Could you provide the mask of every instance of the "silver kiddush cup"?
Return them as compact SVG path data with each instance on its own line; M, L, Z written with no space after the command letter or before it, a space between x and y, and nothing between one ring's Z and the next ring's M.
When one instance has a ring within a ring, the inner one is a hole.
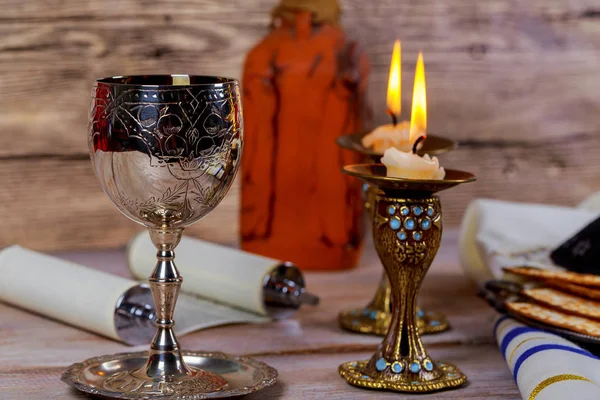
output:
M184 228L198 221L218 205L230 188L239 166L242 149L243 125L239 85L236 80L222 77L182 75L150 75L146 76L119 76L96 80L92 93L88 138L91 160L97 177L105 193L124 215L147 228L156 250L157 263L148 280L156 308L156 333L147 352L101 356L72 365L62 376L62 380L80 390L105 397L134 399L141 398L197 399L242 395L275 383L277 374L274 369L255 360L218 353L189 352L181 349L173 331L175 306L183 279L174 263L175 249L181 238Z

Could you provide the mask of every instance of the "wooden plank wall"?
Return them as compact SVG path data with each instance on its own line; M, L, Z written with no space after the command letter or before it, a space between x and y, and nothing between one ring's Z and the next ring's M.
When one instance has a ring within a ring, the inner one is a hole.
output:
M408 0L342 1L345 10L343 22L348 33L361 42L371 59L370 97L376 123L385 122L385 89L392 42L397 36L403 40L404 80L404 110L410 110L410 89L417 50L423 49L426 64L430 130L460 140L460 149L443 157L444 165L476 172L479 182L444 194L447 224L457 224L467 202L477 196L572 205L600 187L600 9L597 0ZM99 188L87 157L86 124L90 86L95 77L141 73L197 73L239 76L245 53L266 32L273 0L28 0L0 0L0 190L0 247L15 243L38 249L88 248L123 245L138 227L117 213ZM236 185L220 207L190 231L210 240L231 243L237 236L238 189Z

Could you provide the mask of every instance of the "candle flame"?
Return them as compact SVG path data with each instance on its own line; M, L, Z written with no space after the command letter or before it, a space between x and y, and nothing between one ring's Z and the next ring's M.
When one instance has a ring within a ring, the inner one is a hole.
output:
M387 97L387 104L388 112L392 114L395 118L399 118L401 113L401 42L397 39L394 44L389 74Z
M412 104L410 128L410 141L412 143L420 137L426 135L427 117L426 89L424 63L422 53L419 52L415 73L413 93Z

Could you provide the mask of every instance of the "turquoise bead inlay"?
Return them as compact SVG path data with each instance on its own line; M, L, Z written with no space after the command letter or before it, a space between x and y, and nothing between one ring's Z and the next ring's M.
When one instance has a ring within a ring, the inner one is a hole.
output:
M421 366L418 361L413 361L410 365L410 371L413 373L417 373L420 371L421 367Z
M374 311L371 311L369 316L371 320L372 318L373 320L376 319L377 315L377 311L373 310Z
M426 218L421 221L421 225L422 229L427 230L431 227L431 220L428 218Z
M400 220L397 218L391 218L389 222L389 226L394 230L396 230L400 228L401 224Z
M402 216L407 216L409 213L409 208L405 206L403 206L400 211Z
M428 206L427 210L427 214L430 218L431 217L433 216L435 211L434 212L434 208L430 205L431 206Z
M381 359L378 359L375 365L376 368L379 372L384 371L387 367L387 361L383 358L379 358Z
M400 362L396 361L391 366L392 373L393 372L397 374L402 372L403 368L402 364Z
M396 211L396 207L392 205L390 205L387 210L388 214L390 215L394 215Z
M403 241L407 239L407 235L405 231L401 230L402 231L397 232L397 236L399 240Z
M424 317L424 313L422 309L420 309L416 312L416 316L419 318L423 318Z
M434 367L432 362L429 360L425 360L424 362L424 366L425 370L430 372L432 371Z
M418 206L414 206L413 208L413 212L415 216L420 216L423 212L423 211L422 207Z
M415 227L415 220L411 218L407 218L404 222L404 227L409 230L413 230Z
M439 323L441 322L434 320L430 322L431 327L432 326L437 326L441 324Z
M412 236L415 241L420 241L422 238L422 236L420 232L416 231L414 231Z

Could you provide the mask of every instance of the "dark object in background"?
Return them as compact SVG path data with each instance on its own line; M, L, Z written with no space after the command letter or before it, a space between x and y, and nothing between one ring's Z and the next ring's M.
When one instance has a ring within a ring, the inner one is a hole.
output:
M554 263L573 272L600 275L600 216L584 228L553 251L550 256Z

